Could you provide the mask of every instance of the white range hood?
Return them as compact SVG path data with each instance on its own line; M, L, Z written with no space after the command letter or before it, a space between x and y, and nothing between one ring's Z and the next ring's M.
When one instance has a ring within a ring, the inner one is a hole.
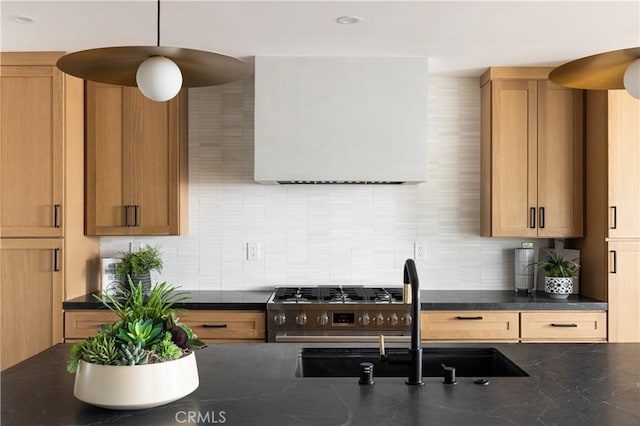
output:
M261 183L423 183L427 177L427 84L428 58L314 57L255 57L255 181Z

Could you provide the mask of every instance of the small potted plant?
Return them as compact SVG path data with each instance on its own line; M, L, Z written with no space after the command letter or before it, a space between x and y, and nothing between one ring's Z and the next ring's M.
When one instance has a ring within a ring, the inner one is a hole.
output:
M161 272L163 264L160 248L156 246L147 245L136 251L121 252L122 260L116 267L116 274L123 283L127 283L129 276L134 283L142 282L144 293L148 292L151 287L151 271L156 271Z
M545 291L551 298L562 299L567 298L573 291L573 281L577 276L579 266L575 261L566 259L562 252L548 251L546 259L529 265L530 266L536 266L545 271Z
M68 372L75 373L74 397L90 404L110 409L140 409L162 405L179 399L194 391L199 385L197 367L193 349L205 346L188 326L179 322L174 304L186 300L186 295L175 292L176 288L164 283L156 284L145 297L141 283L136 284L129 278L129 285L121 288L117 296L104 293L95 297L119 316L119 322L103 325L96 335L73 345L67 367Z

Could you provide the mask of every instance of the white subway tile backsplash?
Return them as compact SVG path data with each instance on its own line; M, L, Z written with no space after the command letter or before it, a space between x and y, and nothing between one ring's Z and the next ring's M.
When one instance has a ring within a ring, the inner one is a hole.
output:
M216 87L189 90L189 234L178 237L102 237L102 256L113 256L128 249L131 240L162 245L165 267L159 278L192 290L250 290L285 285L344 284L397 285L401 283L404 260L413 256L413 244L417 241L427 243L427 259L417 261L422 287L428 289L513 289L513 249L520 246L521 240L480 238L480 92L477 79L430 77L428 149L429 182L418 185L324 185L270 186L253 183L253 123L254 83L252 79ZM261 260L247 261L246 242L261 243Z

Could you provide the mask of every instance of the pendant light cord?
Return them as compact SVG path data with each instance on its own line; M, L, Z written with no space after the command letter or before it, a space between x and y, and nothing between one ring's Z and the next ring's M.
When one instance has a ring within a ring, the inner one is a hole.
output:
M160 0L157 0L157 45L159 48L160 44Z

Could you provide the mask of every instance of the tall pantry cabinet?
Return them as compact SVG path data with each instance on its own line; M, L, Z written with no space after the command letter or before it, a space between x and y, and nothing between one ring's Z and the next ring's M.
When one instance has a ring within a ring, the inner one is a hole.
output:
M622 90L588 91L586 102L586 225L584 238L577 241L581 251L582 271L581 294L608 302L608 337L610 342L640 342L640 101L635 99Z
M85 237L83 227L83 171L84 165L83 84L81 80L65 75L54 66L62 52L47 52L29 53L1 53L0 88L0 306L1 335L0 369L5 369L61 341L63 335L62 302L65 297L74 297L88 292L88 277L97 276L95 269L99 251L98 239Z

